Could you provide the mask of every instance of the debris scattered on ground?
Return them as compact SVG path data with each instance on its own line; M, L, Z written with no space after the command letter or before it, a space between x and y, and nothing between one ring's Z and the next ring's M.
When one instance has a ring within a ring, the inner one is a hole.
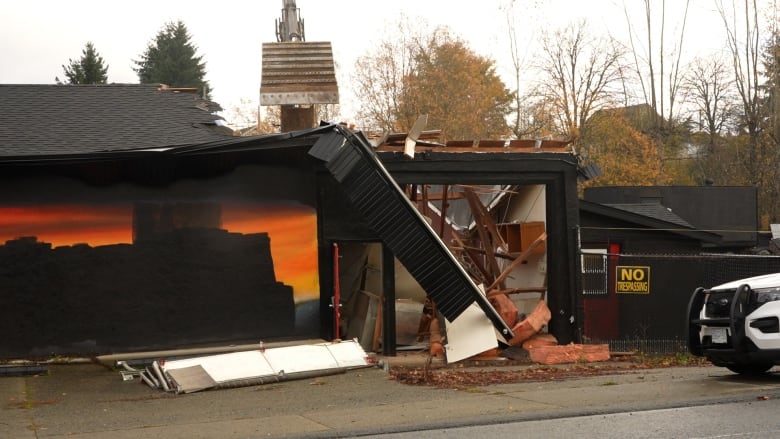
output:
M546 303L544 300L540 300L537 304L535 308L526 318L522 320L513 327L513 331L515 335L509 342L510 345L520 345L527 340L538 334L549 321L551 317L551 313Z
M548 345L534 346L529 349L530 359L537 363L546 365L559 364L582 362L599 362L608 361L610 358L609 346L606 344L594 344L590 345L580 344L569 344L567 345Z
M487 362L478 362L459 364L458 367L444 366L427 370L423 367L394 366L388 369L389 378L404 384L456 389L465 387L526 382L543 382L614 374L621 371L630 372L657 368L690 366L694 367L711 365L708 361L685 354L669 355L650 355L636 354L629 356L619 356L608 363L588 364L577 363L569 365L542 366L529 362L510 361L509 364L493 367ZM509 368L503 366L523 366Z

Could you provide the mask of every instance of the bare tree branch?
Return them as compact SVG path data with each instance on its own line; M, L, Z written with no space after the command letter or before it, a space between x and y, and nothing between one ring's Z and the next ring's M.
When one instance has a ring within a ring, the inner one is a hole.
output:
M594 112L613 103L622 80L622 65L625 52L615 41L602 38L597 39L589 36L585 22L581 21L552 33L544 32L541 40L543 55L539 67L542 79L538 91L541 98L549 104L557 121L560 132L574 139L579 137L581 129Z

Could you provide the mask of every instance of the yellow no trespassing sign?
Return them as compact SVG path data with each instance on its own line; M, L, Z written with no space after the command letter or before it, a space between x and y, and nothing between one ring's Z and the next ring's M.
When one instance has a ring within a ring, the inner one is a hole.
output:
M650 266L616 266L616 293L633 294L649 294L650 290Z

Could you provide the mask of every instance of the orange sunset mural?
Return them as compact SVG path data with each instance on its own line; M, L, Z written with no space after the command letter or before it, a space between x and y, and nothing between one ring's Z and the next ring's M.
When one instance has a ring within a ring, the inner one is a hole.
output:
M248 233L267 232L271 239L271 248L277 280L294 287L295 302L319 298L317 232L317 222L315 209L303 205L287 204L276 204L268 206L258 205L223 205L222 217L223 228L231 232Z
M293 287L295 302L317 299L319 294L317 263L317 223L315 210L308 206L292 203L276 203L258 204L238 203L221 203L221 227L230 232L246 234L265 232L270 236L276 280ZM87 205L69 204L0 206L0 244L20 237L35 236L39 242L51 243L52 247L68 246L83 243L93 247L115 244L131 244L133 240L133 205L129 203L124 204Z

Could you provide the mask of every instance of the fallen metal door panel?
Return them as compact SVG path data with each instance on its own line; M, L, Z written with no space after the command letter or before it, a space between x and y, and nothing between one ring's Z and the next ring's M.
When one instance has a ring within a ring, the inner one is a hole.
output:
M271 349L265 351L265 357L273 369L279 373L283 373L287 374L322 369L338 368L339 364L326 346L320 345L305 345L301 346L294 346Z
M335 359L338 363L340 367L346 368L365 367L367 364L367 357L365 352L360 344L356 342L339 342L341 343L336 343L325 345Z
M367 356L357 340L339 342L281 347L262 350L253 350L176 360L165 362L160 368L173 382L176 393L187 393L214 387L220 388L262 384L282 380L341 373L347 369L369 366Z
M199 365L217 382L224 382L233 380L275 375L276 371L268 362L262 352L258 351L246 351L239 352L172 361L166 362L163 368L166 372L175 369Z
M199 365L187 367L176 369L172 369L167 372L175 387L176 393L190 393L215 387L217 384L211 376L207 373L203 367Z

